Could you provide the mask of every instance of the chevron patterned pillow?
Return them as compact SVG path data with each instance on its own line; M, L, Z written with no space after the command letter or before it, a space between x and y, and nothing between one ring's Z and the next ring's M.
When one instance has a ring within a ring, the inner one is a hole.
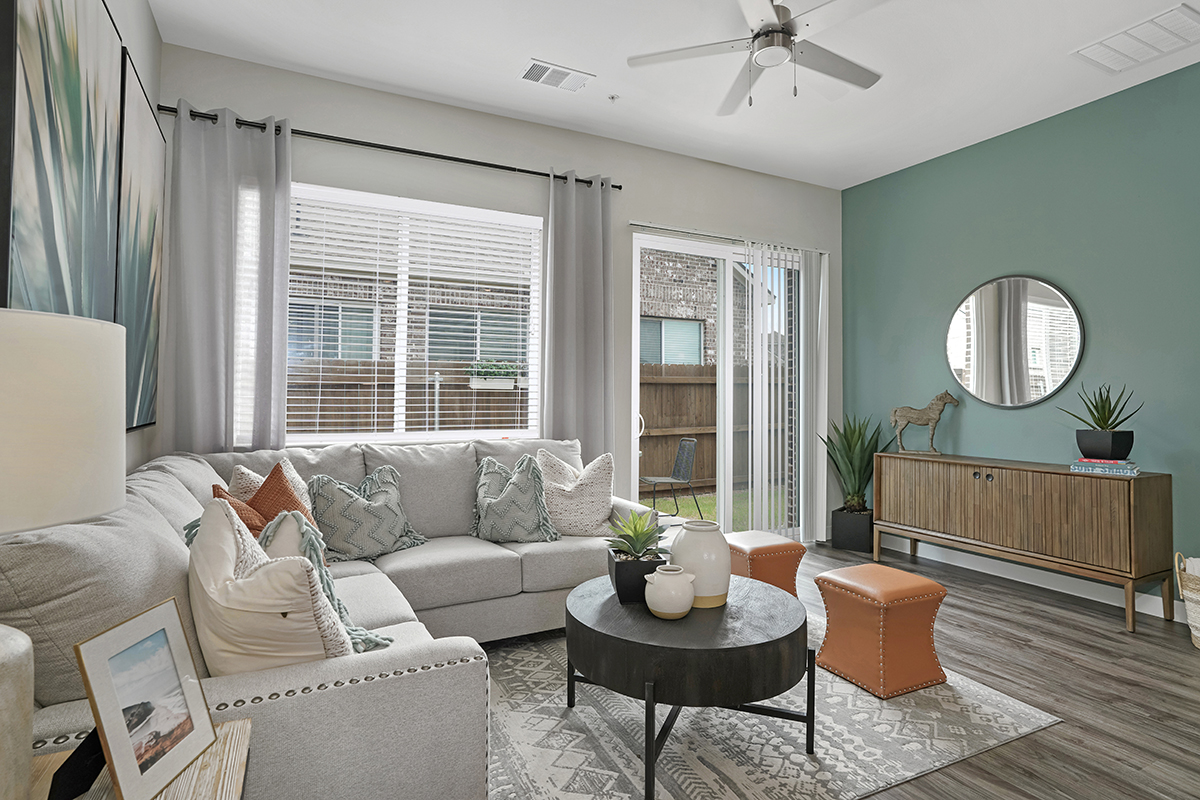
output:
M475 518L472 534L484 540L495 542L530 542L557 541L561 535L552 525L545 501L542 472L535 458L527 454L521 457L512 472L491 457L483 457L477 472L477 498Z
M356 487L325 475L317 475L310 480L308 487L313 503L313 514L327 547L328 561L366 560L371 562L380 555L424 544L427 540L414 530L408 521L400 502L399 474L395 468L385 465L368 475L360 486Z

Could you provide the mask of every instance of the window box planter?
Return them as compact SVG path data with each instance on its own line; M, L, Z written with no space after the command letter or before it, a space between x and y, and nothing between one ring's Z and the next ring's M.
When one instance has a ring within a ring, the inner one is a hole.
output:
M510 391L514 389L515 383L515 379L511 378L484 378L470 377L469 382L470 388L476 390L503 391Z

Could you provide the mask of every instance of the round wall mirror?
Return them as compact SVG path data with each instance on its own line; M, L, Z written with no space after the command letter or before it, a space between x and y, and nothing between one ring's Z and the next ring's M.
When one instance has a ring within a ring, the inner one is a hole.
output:
M978 400L997 407L1015 408L1033 405L1050 397L1071 377L1082 355L1083 329L1078 309L1064 292L1048 282L1024 276L1005 276L988 282L974 290L961 302L950 321L946 342L946 353L950 369L960 385Z

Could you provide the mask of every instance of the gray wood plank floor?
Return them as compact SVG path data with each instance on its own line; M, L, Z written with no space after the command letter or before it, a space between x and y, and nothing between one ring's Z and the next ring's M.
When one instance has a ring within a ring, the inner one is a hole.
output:
M1125 632L1123 609L893 551L884 551L883 563L937 580L949 590L935 626L935 641L942 665L1063 719L1061 723L872 796L881 800L966 800L976 798L1085 798L1089 800L1181 800L1200 797L1200 651L1192 646L1186 626L1139 614L1136 635ZM799 597L810 610L823 608L813 577L826 570L870 560L869 555L840 551L820 543L811 547L800 565Z

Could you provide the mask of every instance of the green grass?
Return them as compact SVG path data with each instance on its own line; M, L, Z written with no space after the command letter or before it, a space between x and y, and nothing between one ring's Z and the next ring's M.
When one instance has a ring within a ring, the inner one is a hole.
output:
M744 530L749 528L750 503L749 492L734 492L733 503L733 530ZM696 499L703 519L717 521L716 506L717 498L715 493L697 493ZM693 502L691 495L685 490L679 492L680 516L687 519L701 519L701 514L697 514L697 502ZM658 509L667 514L674 508L668 489L665 499L660 491L658 502ZM650 505L650 496L642 495L641 500L645 505Z

